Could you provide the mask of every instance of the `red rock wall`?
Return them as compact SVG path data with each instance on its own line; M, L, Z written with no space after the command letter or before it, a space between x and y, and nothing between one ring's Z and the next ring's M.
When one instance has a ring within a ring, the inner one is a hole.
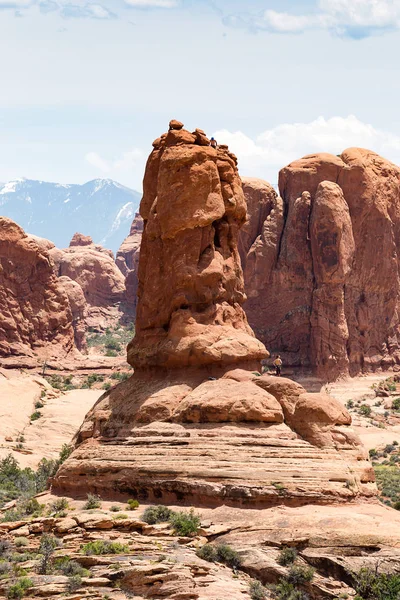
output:
M282 200L276 196L274 206L258 229L246 257L245 281L248 300L245 307L250 323L257 335L272 352L280 351L286 364L297 366L313 366L321 376L331 380L338 376L394 366L400 363L398 314L399 280L398 250L400 242L400 169L372 152L360 149L348 149L339 157L326 154L310 155L285 167L280 173L279 184Z
M72 311L67 294L55 275L54 266L49 255L50 242L25 234L22 228L8 218L0 217L0 357L23 356L40 356L44 358L63 357L75 349Z

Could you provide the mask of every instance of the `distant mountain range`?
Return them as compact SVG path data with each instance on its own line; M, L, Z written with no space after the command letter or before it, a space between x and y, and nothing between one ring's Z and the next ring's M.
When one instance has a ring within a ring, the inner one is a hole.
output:
M92 237L94 241L116 252L124 238L128 235L131 223L139 205L141 194L110 179L98 179L82 184L61 184L25 179L18 179L0 185L0 215L9 217L15 221L27 232L53 241L58 248L67 247L74 233L79 232Z

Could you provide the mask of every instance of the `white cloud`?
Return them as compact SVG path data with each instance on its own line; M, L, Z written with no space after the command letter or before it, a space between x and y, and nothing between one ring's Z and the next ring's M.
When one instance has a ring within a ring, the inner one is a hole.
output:
M9 8L16 9L25 8L29 7L32 4L33 0L0 0L0 9L5 8Z
M105 7L101 5L92 3L86 3L83 5L76 5L71 3L67 3L60 6L60 13L62 17L67 18L73 18L106 19L112 19L117 16Z
M138 8L173 8L179 5L179 0L125 0L125 2L128 6Z
M278 33L290 33L294 34L301 33L309 29L326 29L338 35L355 39L359 39L392 30L400 29L400 0L318 0L315 12L307 14L293 14L268 10L258 15L242 15L232 16L225 19L227 24L237 27L245 27L254 31L268 31Z
M117 180L122 176L126 175L130 177L133 176L139 181L142 179L146 160L147 157L143 151L137 148L133 148L120 156L109 159L104 158L94 151L86 154L85 159L90 165L104 174Z
M376 152L396 163L400 163L400 137L375 128L371 125L362 122L353 115L346 118L340 117L334 117L327 119L320 117L309 123L303 123L283 124L262 133L253 140L240 131L234 132L223 130L215 132L214 137L221 143L227 143L232 151L238 156L240 173L245 176L258 176L266 179L276 184L279 170L294 160L315 152L328 152L332 154L339 154L345 149L353 146L366 148Z
M108 173L110 170L110 166L108 162L103 159L100 155L95 152L90 152L86 154L85 159L87 162L96 168L104 172L104 173Z

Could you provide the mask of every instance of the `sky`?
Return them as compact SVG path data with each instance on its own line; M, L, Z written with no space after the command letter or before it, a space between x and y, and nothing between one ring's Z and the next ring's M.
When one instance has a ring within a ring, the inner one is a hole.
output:
M0 0L0 182L22 177L65 183L81 183L96 178L110 178L140 191L145 162L154 139L167 129L170 118L182 120L189 130L200 127L237 153L240 173L277 182L279 169L305 154L322 151L338 154L349 146L367 147L400 164L400 81L398 63L400 44L400 0L4 0Z

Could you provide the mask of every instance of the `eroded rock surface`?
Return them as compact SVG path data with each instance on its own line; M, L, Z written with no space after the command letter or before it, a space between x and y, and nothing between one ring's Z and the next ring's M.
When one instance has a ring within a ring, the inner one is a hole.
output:
M204 145L204 134L172 128L155 142L146 167L143 198L140 210L144 223L139 265L139 289L135 338L128 347L128 360L135 369L133 377L102 396L87 417L76 437L76 449L59 471L53 485L55 491L79 494L92 490L113 496L127 495L165 503L190 502L196 505L216 505L227 504L251 506L322 504L375 496L374 475L364 449L352 430L350 416L340 403L326 395L310 394L295 382L259 375L260 360L268 356L266 349L254 336L242 307L245 299L238 247L238 232L246 220L246 204L234 157L226 147L216 149ZM283 214L282 205L268 186L261 185L258 194L270 208ZM310 211L310 199L306 195L296 206L294 220ZM247 226L252 231L257 229L250 219ZM295 255L292 261L302 263Z
M81 287L87 306L85 314L85 324L95 330L102 330L117 323L123 314L122 306L125 300L125 281L124 277L116 265L111 251L93 243L90 237L75 233L69 248L63 249L54 248L49 251L54 262L57 275L61 278L67 277L77 283Z
M51 254L52 242L28 235L13 221L5 217L0 217L0 357L20 356L50 358L67 356L76 350L73 322L74 318L69 298L64 286L55 275ZM81 339L76 339L77 345L80 345Z
M353 375L381 367L386 368L400 363L398 322L399 274L398 254L400 221L400 169L369 150L354 148L345 151L338 157L327 154L310 155L292 163L281 171L279 181L281 199L275 193L269 205L264 199L249 205L250 221L258 224L245 244L250 247L245 258L245 284L248 300L245 307L250 323L259 337L272 351L282 353L285 365L312 366L322 378L332 380L341 375Z

